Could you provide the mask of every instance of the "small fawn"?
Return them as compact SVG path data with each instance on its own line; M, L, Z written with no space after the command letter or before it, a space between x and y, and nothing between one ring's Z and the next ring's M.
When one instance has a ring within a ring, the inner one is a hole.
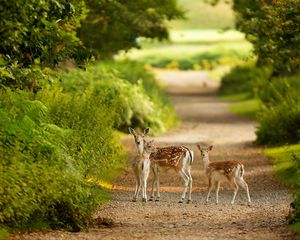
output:
M137 201L140 189L141 185L142 187L142 200L143 202L147 202L147 181L149 176L150 168L150 155L152 151L154 151L155 147L153 143L154 142L153 140L148 142L144 140L143 141L143 152L138 154L134 160L132 164L132 167L135 175L136 183L135 191L134 195L133 200L135 203Z
M169 146L165 147L158 147L152 152L150 156L151 164L151 169L154 175L152 185L151 197L149 201L154 201L154 188L156 185L156 201L159 201L160 197L160 193L159 174L159 168L171 168L175 170L184 181L183 190L181 197L179 201L181 203L185 200L186 194L188 190L188 198L187 203L191 203L192 184L191 167L194 158L194 154L191 150L184 146ZM134 129L130 128L129 127L129 131L134 137L137 149L139 153L142 151L143 147L144 140L149 132L149 128L146 128L143 133L136 133Z
M214 146L210 146L206 148L202 148L198 143L197 146L199 148L204 165L204 168L209 181L208 188L208 192L206 202L208 202L211 191L214 185L216 185L216 204L218 204L218 194L221 182L225 182L226 181L230 183L230 185L234 187L234 192L231 204L235 204L234 203L238 190L239 186L246 190L249 204L251 200L249 193L248 185L243 178L244 172L244 165L237 161L232 161L210 162L209 159L209 151L211 151Z

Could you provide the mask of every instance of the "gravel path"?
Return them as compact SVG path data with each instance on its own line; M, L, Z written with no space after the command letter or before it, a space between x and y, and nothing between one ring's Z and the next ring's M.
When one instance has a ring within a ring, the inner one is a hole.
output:
M252 145L255 135L255 123L244 118L234 115L228 111L228 103L220 101L216 96L218 82L211 81L205 73L191 71L187 72L178 72L160 71L157 75L167 86L178 113L182 120L182 124L177 128L155 139L160 146L183 144L195 151L195 161L192 169L193 187L192 204L178 204L182 184L181 179L171 170L160 173L161 191L161 201L144 203L140 199L137 203L131 202L133 193L134 179L130 168L126 171L116 180L112 196L112 201L98 211L95 226L79 233L71 233L60 231L41 232L14 236L10 239L87 239L91 240L134 239L202 239L206 240L215 239L300 239L288 230L285 218L288 214L291 198L287 189L276 181L273 175L270 161L261 154L261 149ZM204 203L206 192L207 182L200 159L200 154L195 146L195 142L202 142L206 144L213 144L214 148L210 155L210 160L227 160L234 159L242 161L245 166L245 179L248 183L253 203L249 207L246 203L246 195L244 191L240 190L237 196L235 206L230 205L232 190L224 183L219 194L219 205L214 204L215 193L211 194L211 202L206 205ZM136 151L133 144L133 139L129 139L124 143L132 153Z

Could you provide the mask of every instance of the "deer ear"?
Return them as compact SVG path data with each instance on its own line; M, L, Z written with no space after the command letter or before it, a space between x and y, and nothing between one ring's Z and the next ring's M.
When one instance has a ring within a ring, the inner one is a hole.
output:
M147 128L144 130L144 134L145 136L149 133L150 129L148 128Z
M129 128L129 133L133 135L136 135L136 133L134 129L130 127Z
M211 151L213 147L211 144L208 148L209 151Z
M198 149L201 151L202 150L200 144L197 144Z

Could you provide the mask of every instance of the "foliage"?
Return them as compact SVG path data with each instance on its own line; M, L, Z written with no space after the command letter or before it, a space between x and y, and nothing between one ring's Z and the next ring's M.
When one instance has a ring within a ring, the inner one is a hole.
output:
M84 176L91 176L105 178L120 164L123 154L112 128L114 116L111 106L100 104L103 97L86 94L79 98L75 96L63 94L58 91L43 90L36 96L31 93L22 91L12 92L8 90L0 92L0 155L1 180L0 188L1 198L0 225L16 229L36 227L35 223L41 227L63 227L76 232L87 224L98 205L105 199L104 190L92 183L87 182ZM92 111L93 115L88 114Z
M113 0L88 0L86 1L89 12L86 19L82 21L82 26L78 31L78 35L86 47L99 54L101 58L109 58L120 50L128 50L133 47L140 47L138 40L139 37L156 38L160 40L168 38L168 34L166 21L183 17L183 12L177 5L176 0L167 0L163 1L159 0L149 0L137 1L131 0L127 1Z
M31 68L20 68L18 64L12 64L12 65L0 67L0 89L4 88L19 89L25 89L30 90L36 93L38 91L44 86L51 82L55 81L55 76L53 76L53 72L48 68L43 68L43 69L38 66Z
M252 65L245 65L241 66L238 66L232 69L231 72L226 75L222 78L221 86L218 92L222 95L226 95L244 93L248 94L249 97L253 97L260 90L262 83L268 79L270 75L271 71L267 68L258 68Z
M263 101L266 106L271 105L275 105L284 101L289 98L298 99L299 99L300 85L300 78L299 74L294 76L286 77L277 77L272 78L268 81L266 81L261 85L261 89L258 93L259 98Z
M76 36L76 28L80 25L80 20L84 18L86 10L84 0L73 0L72 2L63 0L40 1L32 0L18 1L1 1L0 8L0 36L1 40L0 47L0 56L10 63L18 62L25 67L32 64L40 64L48 66L54 66L59 62L72 56L80 45L80 41Z
M126 62L119 62L117 63L102 63L88 67L86 71L80 70L73 70L70 72L62 75L62 84L64 91L82 92L92 90L98 94L107 96L106 103L115 106L116 118L115 127L126 132L129 126L143 129L147 127L153 128L153 132L160 132L173 125L175 121L175 113L167 99L159 86L155 81L153 75L146 73L143 67L134 63Z
M246 33L247 38L254 44L254 51L258 56L258 64L272 66L275 75L288 75L300 72L299 71L300 61L300 51L298 47L300 43L299 33L300 35L300 6L298 0L256 1L244 1L234 0L234 9L238 12L239 16L238 28Z
M299 183L300 173L300 145L298 144L296 145L292 145L274 148L270 148L264 151L265 154L272 157L274 159L273 162L275 166L275 172L282 182L286 183L293 188L294 201L291 203L290 208L288 219L289 224L291 224L291 228L297 231L300 230L299 226L300 218L300 187Z
M75 69L67 73L54 72L55 67L61 68L62 63L83 60L100 50L101 56L110 56L118 50L138 46L137 38L141 36L167 38L166 20L182 17L182 12L178 7L175 0L161 1L144 1L140 2L128 1L59 0L41 1L33 0L17 1L1 1L0 8L0 169L0 237L7 235L7 231L24 230L31 230L39 228L63 228L73 231L78 231L87 225L99 205L107 200L107 191L95 183L111 179L124 162L124 150L117 135L116 129L124 130L129 126L142 128L150 127L156 132L162 131L176 122L174 110L166 96L152 74L146 72L143 66L131 62L115 63L104 63L88 67L86 71ZM89 17L80 31L83 41L88 47L87 51L76 33L87 12L85 1L90 9ZM91 27L100 26L97 30L88 27L89 34L82 32L91 21L97 21ZM92 46L88 45L93 37L99 45Z
M300 141L300 110L299 105L300 101L299 90L300 92L299 80L299 76L293 76L295 77L283 78L275 78L270 82L266 83L259 95L264 103L264 107L259 116L259 126L257 130L257 142L261 144L279 144L294 143Z
M257 135L257 143L262 144L279 144L294 143L300 141L300 114L299 99L288 98L283 102L276 105L271 106L267 107L263 107L261 112L258 117L259 121L259 125L256 133Z

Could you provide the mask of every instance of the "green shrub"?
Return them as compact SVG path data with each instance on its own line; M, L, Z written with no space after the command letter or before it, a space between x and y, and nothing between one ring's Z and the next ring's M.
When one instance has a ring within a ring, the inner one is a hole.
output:
M161 131L175 122L174 111L160 87L152 75L144 71L143 67L128 62L119 64L120 69L116 69L114 63L99 64L95 66L90 66L86 71L80 70L73 70L68 73L60 73L60 81L48 81L57 79L51 74L47 76L40 75L40 82L49 83L44 85L35 92L15 89L11 90L5 87L0 90L0 169L1 173L0 182L0 229L12 231L19 229L33 230L39 228L63 228L77 232L89 222L100 203L107 200L107 191L95 183L99 180L110 181L117 171L122 167L126 159L123 148L117 136L116 128L126 130L128 126L144 128L149 126L156 131Z
M38 227L63 227L76 232L88 223L97 207L105 198L106 194L99 186L87 181L86 177L91 177L105 178L111 176L111 171L121 164L123 157L123 151L117 140L112 127L114 118L111 106L101 104L105 98L89 94L80 97L70 94L65 94L58 91L43 90L36 96L28 92L20 91L12 92L8 90L0 92L0 167L1 171L0 186L1 201L0 206L0 226L16 229L30 229Z
M116 119L116 109L117 105L113 101L107 102L108 98L104 91L100 94L91 91L87 91L82 93L64 93L57 90L55 91L43 90L36 97L46 103L50 110L49 114L54 124L61 128L71 130L72 135L66 140L69 155L71 156L69 164L81 169L83 176L95 176L103 179L109 170L118 164L122 150L121 146L117 139L116 133L113 131Z
M261 111L258 116L259 125L256 132L258 144L279 144L294 143L300 141L300 103L299 99L295 99L291 96L292 97L288 97L281 102L275 105L267 106L263 106Z
M250 97L255 95L260 89L262 84L269 78L271 73L270 69L264 68L258 68L252 65L247 65L243 66L237 66L229 73L222 78L221 86L218 92L222 95L238 94L243 93L248 93Z
M163 123L162 127L157 131L161 132L173 126L177 122L177 118L172 104L168 96L164 90L155 78L154 74L147 70L140 63L132 61L128 61L114 62L109 63L111 64L106 64L107 68L109 66L114 69L117 76L135 85L142 85L143 89L143 93L146 94L153 103L156 111L156 117L160 119ZM127 126L126 131L127 133Z
M258 95L262 102L273 105L279 103L283 101L287 98L293 98L297 99L300 98L299 94L300 90L300 76L294 75L296 76L284 77L279 77L270 79L270 81L267 81L262 85L261 90Z
M156 83L153 76L147 73L143 67L134 63L123 62L119 62L115 64L109 63L102 63L89 67L86 71L80 70L73 70L68 73L61 74L62 81L61 82L64 91L71 92L71 91L82 92L94 90L96 94L106 96L106 103L116 106L116 118L115 127L127 133L129 125L136 128L143 128L150 127L155 132L160 132L175 124L175 113L171 105L166 96L162 91L160 86Z
M257 131L257 142L260 144L277 144L294 143L300 141L300 99L299 90L300 92L299 76L291 76L293 77L279 78L273 78L268 82L263 85L262 91L259 92L259 96L264 104L263 109L258 118L259 124Z
M274 167L276 174L282 182L292 187L293 194L294 200L290 205L290 209L288 217L288 223L291 224L291 228L297 231L300 231L300 186L299 182L300 174L300 147L299 143L294 145L291 145L273 148L269 148L264 151L265 154L273 158Z

